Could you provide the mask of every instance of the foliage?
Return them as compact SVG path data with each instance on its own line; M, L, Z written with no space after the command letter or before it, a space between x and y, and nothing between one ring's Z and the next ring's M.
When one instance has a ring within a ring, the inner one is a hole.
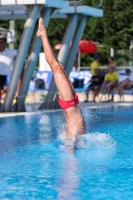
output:
M129 49L130 41L133 36L133 5L132 0L125 0L127 1L119 0L104 0L101 8L104 12L104 16L100 18L92 18L88 19L82 38L83 39L89 39L99 43L100 44L98 52L102 55L101 61L101 65L107 65L107 59L110 53L110 48L114 48L115 52L115 56L117 57L117 64L121 65L129 64L130 54ZM51 19L48 28L48 33L49 39L53 48L54 48L55 44L62 42L65 31L68 23L68 19ZM15 28L17 32L17 38L16 49L20 42L21 37L25 21L26 20L15 20ZM93 54L81 54L81 66L89 66L93 58ZM100 1L98 0L82 0L83 5L85 5L93 7L97 7ZM9 29L9 22L5 21L0 21L1 27ZM58 54L58 51L55 53ZM32 39L33 41L34 35Z

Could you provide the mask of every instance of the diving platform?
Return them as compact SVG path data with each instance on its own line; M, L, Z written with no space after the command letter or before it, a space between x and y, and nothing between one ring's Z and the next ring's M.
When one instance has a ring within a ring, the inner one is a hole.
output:
M98 8L93 8L89 6L85 6L81 5L83 6L69 6L68 8L57 10L53 13L52 17L54 18L55 16L62 15L68 15L73 14L75 13L84 15L92 17L103 17L103 10Z
M0 3L0 20L7 20L24 19L28 18L29 13L30 9L29 5L30 6L37 5L42 7L40 9L44 7L50 7L55 9L59 9L68 8L69 6L69 2L62 0L9 0L1 0ZM38 15L37 18L41 17L40 16L40 14L38 11Z
M71 1L61 0L0 0L0 20L5 20L26 19L25 24L23 32L21 36L21 40L19 46L18 53L15 61L13 70L6 96L4 103L1 108L1 112L25 111L24 106L25 99L28 91L29 86L38 58L42 45L40 38L34 37L34 38L25 68L24 65L25 61L32 37L37 24L37 18L42 17L44 21L46 27L48 27L49 22L51 18L67 18L68 22L62 43L62 47L59 52L58 56L58 60L62 63L65 69L67 74L69 74L71 70L76 54L78 48L78 44L82 36L85 26L87 22L90 17L103 17L103 10L98 8L93 8L89 6L78 4L71 5ZM14 109L12 103L16 89L17 84L24 68L24 73L22 81L20 90L18 96L17 104L15 110ZM53 80L49 89L47 97L48 102L52 101L54 93L56 92L56 88L55 84ZM69 52L69 45L71 41L73 44ZM53 94L50 97L49 94Z

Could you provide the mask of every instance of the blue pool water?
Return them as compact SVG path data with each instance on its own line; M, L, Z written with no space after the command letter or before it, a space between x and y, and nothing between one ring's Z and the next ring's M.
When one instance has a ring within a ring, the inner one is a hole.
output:
M75 150L74 154L70 154L60 147L63 143L64 131L64 117L62 112L38 113L29 115L4 118L0 118L0 199L15 199L19 200L24 199L31 199L70 200L104 200L121 199L128 200L133 199L133 114L133 106L121 106L102 108L91 108L87 107L82 109L87 125L87 135L79 141L81 146L85 149Z

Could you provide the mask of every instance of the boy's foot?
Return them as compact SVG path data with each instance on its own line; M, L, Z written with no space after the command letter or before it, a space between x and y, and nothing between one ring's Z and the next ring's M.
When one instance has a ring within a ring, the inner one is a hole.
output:
M44 22L42 18L40 18L39 21L39 25L38 30L36 36L42 38L42 36L46 34L46 28L44 24Z
M87 103L88 101L89 100L85 100L84 103Z
M105 102L115 102L112 100L108 100Z
M95 102L98 103L100 102L100 98L97 96L96 95Z

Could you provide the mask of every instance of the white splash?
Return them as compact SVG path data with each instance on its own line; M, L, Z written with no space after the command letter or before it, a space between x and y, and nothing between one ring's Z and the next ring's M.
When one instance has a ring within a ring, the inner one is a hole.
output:
M61 133L57 136L57 138L54 143L54 146L59 149L63 151L65 151L69 149L91 149L104 148L108 148L108 149L112 148L112 149L116 147L116 143L112 137L111 138L110 134L95 132L97 133L92 133L81 135L76 136L78 137L71 139L73 140L68 140L67 136L65 131Z
M66 131L64 131L60 134L58 134L57 138L54 143L54 146L62 151L65 151L72 150L76 147L74 147L75 143L75 138L74 138L71 140L67 138Z
M78 149L84 149L88 148L86 149L93 148L115 148L116 144L116 143L112 137L111 138L110 134L96 132L96 133L87 134L81 135L78 136L75 143L75 148Z

